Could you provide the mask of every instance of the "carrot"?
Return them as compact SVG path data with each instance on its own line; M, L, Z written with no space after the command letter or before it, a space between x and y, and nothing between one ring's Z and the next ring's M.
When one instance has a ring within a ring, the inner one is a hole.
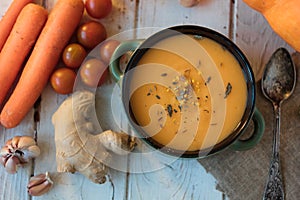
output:
M0 104L1 106L9 90L13 84L20 70L25 59L34 45L46 21L48 16L48 12L42 7L36 4L30 3L25 6L22 10L18 17L14 26L0 54L0 83L1 87L0 94Z
M64 48L67 44L76 28L81 20L84 8L84 4L82 0L58 0L50 13L47 21L24 68L19 81L18 81L17 85L12 94L6 103L1 113L0 120L3 126L7 128L11 128L17 126L31 109L45 87L52 72L59 60L62 52Z
M21 11L28 3L32 3L34 1L32 0L14 0L11 4L10 6L3 17L2 18L0 22L0 51L1 51L9 35L18 16Z

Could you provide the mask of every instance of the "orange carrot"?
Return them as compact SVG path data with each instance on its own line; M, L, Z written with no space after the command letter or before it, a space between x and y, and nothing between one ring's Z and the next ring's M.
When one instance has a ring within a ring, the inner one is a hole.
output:
M2 125L7 128L11 128L17 126L31 109L45 87L52 72L59 60L62 52L64 48L67 44L76 28L81 20L84 8L84 4L82 0L58 0L50 13L47 21L25 66L18 83L12 94L2 110L0 118Z
M21 11L28 3L32 3L34 1L32 0L13 0L13 1L3 17L2 18L0 22L0 51L1 51L9 35L18 16Z
M30 3L25 6L22 10L18 17L14 26L0 54L0 84L1 88L0 93L0 106L1 106L8 92L15 80L20 70L25 59L34 45L46 21L48 16L48 12L42 7L36 4Z

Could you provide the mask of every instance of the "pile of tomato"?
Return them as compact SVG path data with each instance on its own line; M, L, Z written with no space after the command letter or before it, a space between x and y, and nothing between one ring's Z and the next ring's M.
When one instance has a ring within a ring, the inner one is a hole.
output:
M58 67L53 73L50 79L50 83L55 91L60 94L68 94L72 93L77 74L79 75L80 81L87 86L93 88L98 87L105 82L108 75L108 66L111 56L115 49L119 45L119 41L113 40L107 40L107 33L105 27L99 21L91 20L83 23L76 31L75 36L75 41L66 46L62 54L62 61L63 65ZM101 19L109 15L112 10L112 4L111 0L86 0L85 5L86 13L93 19ZM101 43L99 50L99 58L94 58L86 59L88 52L94 48Z

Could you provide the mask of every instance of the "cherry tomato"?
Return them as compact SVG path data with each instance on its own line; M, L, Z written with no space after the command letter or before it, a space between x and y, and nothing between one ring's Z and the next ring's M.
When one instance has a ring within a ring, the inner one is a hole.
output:
M115 40L109 40L105 41L102 45L101 43L100 50L100 54L101 60L105 62L107 64L109 64L110 60L111 57L113 53L117 47L120 43L119 41Z
M99 22L91 21L86 23L85 23L80 26L77 32L77 38L80 44L89 49L91 49L106 39L107 35L105 27Z
M95 18L100 19L105 17L111 12L112 8L112 1L110 0L86 0L85 6L86 8L87 13L92 17Z
M101 61L97 59L90 59L84 63L80 69L80 77L84 84L91 87L95 87L99 86L104 83L108 75L108 68L106 64Z
M68 94L72 93L74 84L76 77L76 73L71 69L64 67L62 68L60 68L54 71L50 79L50 82L53 88L57 93L62 94Z
M62 58L64 63L67 67L74 68L79 68L85 58L87 54L86 50L79 44L73 43L74 44L69 44L64 50Z

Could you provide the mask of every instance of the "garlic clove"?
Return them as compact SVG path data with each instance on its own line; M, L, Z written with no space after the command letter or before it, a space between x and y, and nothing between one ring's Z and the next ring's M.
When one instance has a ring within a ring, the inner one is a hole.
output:
M34 158L40 155L40 148L36 145L32 145L34 146L30 146L25 149L22 150L23 154L23 156L22 156L25 160L29 160L30 158Z
M3 156L1 156L0 159L0 164L4 166L5 166L6 158Z
M51 188L53 184L53 181L51 180L49 175L47 171L45 174L40 174L36 176L30 178L30 180L27 187L29 195L34 196L39 196L44 194L48 192Z
M15 156L11 156L6 160L5 164L5 168L7 172L11 174L15 174L17 171L17 167L20 163L19 159Z
M34 196L40 196L46 193L50 190L51 186L47 181L46 181L42 183L33 187L29 188L28 187L28 191L29 195Z
M31 177L27 187L30 188L37 185L41 184L45 181L47 180L46 175L47 174L41 174Z
M10 145L11 147L12 139L10 139L6 141L5 146L9 146Z
M16 149L17 147L18 149L18 143L21 137L22 136L16 136L12 138L11 141L11 146Z
M11 153L11 152L8 146L5 146L1 148L0 152L0 156L6 156Z
M20 149L24 149L28 147L36 145L36 141L34 140L35 139L29 136L23 136L21 137L20 137L17 144L17 148Z

